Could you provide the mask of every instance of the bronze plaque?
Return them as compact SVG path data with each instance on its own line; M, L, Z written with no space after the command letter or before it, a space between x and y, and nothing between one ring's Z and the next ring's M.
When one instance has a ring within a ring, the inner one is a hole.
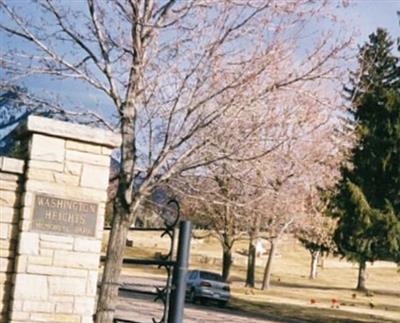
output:
M50 233L58 233L76 235L95 237L96 229L98 204L66 199L44 195L36 195L34 205L32 220L32 230Z

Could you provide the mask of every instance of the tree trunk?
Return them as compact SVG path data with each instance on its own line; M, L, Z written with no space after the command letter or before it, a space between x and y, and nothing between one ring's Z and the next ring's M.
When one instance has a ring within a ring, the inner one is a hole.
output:
M254 236L250 236L249 247L248 252L247 267L246 282L246 286L249 287L254 288L255 284L255 275L256 255L256 249L254 244L255 242Z
M310 273L309 278L311 279L315 279L317 275L317 270L318 260L320 255L320 251L318 250L316 251L310 251L311 257L311 262Z
M226 281L227 281L229 277L231 267L232 263L232 252L231 248L225 247L223 249L223 261L222 276L225 282Z
M365 261L361 261L359 264L358 281L357 286L357 290L365 291L366 289L366 263Z
M262 290L271 288L270 287L270 282L272 266L272 262L275 252L276 248L277 240L278 239L274 238L270 241L271 245L270 250L267 262L265 267L262 284Z
M136 74L137 69L132 67L130 74L130 85L127 91L127 102L121 108L123 115L121 118L121 134L122 138L121 149L121 166L118 181L118 188L114 203L114 212L108 245L101 286L100 293L98 300L95 323L112 323L118 299L119 279L123 261L124 250L129 229L140 201L138 195L134 195L132 190L133 186L133 179L136 160L136 144L135 140L136 118L136 112L134 102L137 85ZM133 59L132 66L138 66L135 61L137 57Z
M119 210L118 214L114 214L107 250L107 259L106 259L103 273L100 293L97 306L96 318L95 323L113 323L114 314L118 297L119 280L122 264L125 245L130 223L129 222L126 216L122 215L123 210Z
M246 282L246 286L249 287L254 288L255 286L255 277L256 259L257 257L256 250L257 252L255 242L259 235L260 217L261 216L256 216L254 223L253 223L251 231L249 233L249 240L250 238L248 252L247 267Z
M322 252L324 253L321 253L318 260L319 264L319 267L322 269L326 268L325 267L325 260L327 256L326 253Z

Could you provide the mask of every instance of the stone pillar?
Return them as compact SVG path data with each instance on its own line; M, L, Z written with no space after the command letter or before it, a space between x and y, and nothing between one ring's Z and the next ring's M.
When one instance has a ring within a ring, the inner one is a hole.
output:
M9 305L12 286L12 276L14 269L15 252L17 243L19 214L20 208L20 190L22 182L22 176L24 164L24 160L12 159L13 158L0 157L0 322L6 322L9 309Z
M24 191L22 195L16 261L14 269L14 286L11 297L10 322L93 322L92 316L95 310L96 289L109 176L110 159L111 149L120 144L120 138L113 133L99 129L34 116L28 118L27 122L16 132L28 141L28 156L26 161Z

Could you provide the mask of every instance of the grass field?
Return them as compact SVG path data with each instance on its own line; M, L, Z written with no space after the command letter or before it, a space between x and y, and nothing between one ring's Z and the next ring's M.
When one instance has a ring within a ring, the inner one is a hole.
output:
M362 292L357 292L353 289L356 284L357 274L357 266L333 257L326 259L324 268L318 268L318 277L312 281L308 277L310 257L308 253L297 241L288 237L280 243L277 256L274 260L272 279L272 286L269 290L263 291L259 288L267 255L258 258L256 271L257 287L253 289L245 288L244 283L246 272L246 257L242 251L247 249L248 242L244 241L234 246L234 263L231 273L232 298L230 306L269 318L277 318L289 322L298 319L314 322L400 322L400 274L397 267L390 263L376 263L368 266L368 276L367 281L368 293ZM220 271L221 261L221 252L219 244L215 239L209 238L201 240L192 240L190 267ZM165 252L168 242L166 238L162 239L154 233L136 232L130 234L135 246L126 249L126 255L145 258L152 257L158 252ZM147 268L125 267L123 273L130 275L158 275L162 273L156 268Z

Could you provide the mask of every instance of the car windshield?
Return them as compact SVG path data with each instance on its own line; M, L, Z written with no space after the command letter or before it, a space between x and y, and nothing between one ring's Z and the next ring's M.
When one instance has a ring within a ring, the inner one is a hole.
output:
M200 272L200 278L203 279L207 280L218 281L222 282L223 280L221 276L221 275L213 273L207 272Z

